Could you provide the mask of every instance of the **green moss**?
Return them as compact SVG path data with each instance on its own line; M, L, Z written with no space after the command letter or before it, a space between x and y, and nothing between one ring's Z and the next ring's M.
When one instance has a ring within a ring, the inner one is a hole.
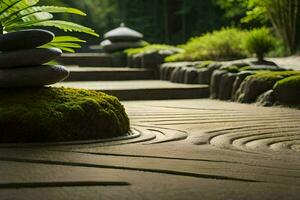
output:
M250 66L247 66L240 68L240 71L287 71L284 69L280 68L274 69L276 68L272 69L271 69L267 67L263 68L259 68Z
M128 49L124 51L128 56L131 56L144 53L150 52L154 52L162 50L170 50L175 52L179 52L183 50L174 46L162 44L149 44L144 47L140 48L134 48Z
M227 71L231 73L236 73L240 72L239 67L235 66L227 66L225 67L221 67L221 70L223 70Z
M114 137L127 134L129 130L129 120L122 105L120 103L117 98L98 92L77 89L53 88L47 88L23 89L8 90L0 89L0 142L47 142L77 140L96 139Z
M298 75L286 78L276 83L275 88L277 87L281 87L285 85L286 86L291 87L295 87L296 89L296 87L300 89L300 74Z
M216 63L213 61L204 61L199 64L195 66L197 67L195 68L201 69L206 68L211 64Z
M246 78L251 79L255 79L259 81L263 81L271 83L275 83L274 84L278 81L288 77L300 74L300 72L298 71L281 71L277 72L269 71L261 71L263 72L259 72Z
M186 60L184 54L185 53L176 53L178 54L171 55L167 57L166 57L164 61L167 62L175 62L184 61Z

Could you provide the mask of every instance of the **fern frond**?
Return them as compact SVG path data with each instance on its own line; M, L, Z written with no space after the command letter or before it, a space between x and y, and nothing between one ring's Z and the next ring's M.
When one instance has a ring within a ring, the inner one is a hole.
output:
M11 15L12 14L16 13L29 7L36 5L39 1L40 0L2 0L2 2L0 4L1 5L0 10L0 21L4 18L5 18Z
M44 27L42 26L49 27L54 27L65 31L66 32L80 32L92 35L98 37L100 36L92 29L72 22L63 21L59 20L46 20L48 21L43 21L28 25L24 24L14 25L16 26L10 27L9 26L9 30L13 30L11 29L17 30L23 28L27 28L31 26L39 26Z
M84 43L87 41L83 40L82 40L76 37L70 36L56 36L53 40L52 42L56 43L61 42L75 42Z
M30 25L38 22L43 21L49 20L53 18L53 15L47 12L38 12L19 18L17 18L13 20L6 22L3 23L3 24L8 30L11 26L26 25Z
M87 15L83 12L75 8L64 7L52 6L33 6L24 9L16 13L12 13L11 15L7 16L1 20L3 24L9 23L10 21L14 20L14 21L21 18L32 14L41 12L56 13L64 13L75 14L83 16L85 16Z

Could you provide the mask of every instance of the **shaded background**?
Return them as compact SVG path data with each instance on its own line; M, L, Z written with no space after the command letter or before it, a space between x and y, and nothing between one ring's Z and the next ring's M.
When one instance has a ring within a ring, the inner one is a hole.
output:
M84 36L85 39L87 39L89 44L99 43L102 39L104 33L119 26L121 22L125 22L126 25L144 34L147 41L153 43L161 43L178 44L186 42L188 38L201 35L203 33L217 29L221 27L230 25L232 22L224 17L224 13L216 4L214 0L83 0L79 1L69 0L41 0L41 3L51 5L69 6L78 8L86 12L89 16L85 17L66 15L58 16L61 18L74 21L93 28L101 35L101 39Z

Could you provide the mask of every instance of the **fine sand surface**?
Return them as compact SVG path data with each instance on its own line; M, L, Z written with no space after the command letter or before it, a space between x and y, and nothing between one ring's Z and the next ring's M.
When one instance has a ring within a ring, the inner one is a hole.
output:
M86 199L90 200L109 199L126 199L130 200L139 199L189 199L193 200L197 199L278 200L300 199L300 110L284 108L268 108L203 99L194 100L148 101L137 101L123 102L130 116L133 135L122 140L101 142L101 141L86 143L46 145L5 145L0 148L0 200L12 199L37 200L73 200Z

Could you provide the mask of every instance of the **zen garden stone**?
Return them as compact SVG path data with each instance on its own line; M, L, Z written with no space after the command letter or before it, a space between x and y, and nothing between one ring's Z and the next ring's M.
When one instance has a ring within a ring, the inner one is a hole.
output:
M106 33L104 36L105 40L100 44L104 51L108 52L112 52L121 51L130 48L135 48L142 47L143 45L143 34L140 33L127 27L126 27L124 23L122 23L119 27Z
M63 80L67 77L69 76L69 72L65 67L57 65L43 65L39 66L36 66L24 67L4 69L0 69L0 87L6 87L4 88L13 87L33 87L53 84L59 82Z
M31 49L48 43L54 39L54 34L50 32L45 30L36 29L34 30L24 30L16 32L8 33L4 35L0 35L0 51L11 51L23 49Z
M0 77L0 87L34 87L52 84L63 80L69 76L68 70L62 66L56 66L42 65L61 56L62 52L60 49L54 48L36 48L48 43L54 38L54 34L48 31L40 30L36 30L21 31L5 34L0 37L0 48L2 51L0 54L0 66L1 70Z
M55 59L60 56L63 52L59 49L55 48L39 48L35 49L31 49L21 50L6 52L0 54L0 68L21 67L31 66L43 64Z

